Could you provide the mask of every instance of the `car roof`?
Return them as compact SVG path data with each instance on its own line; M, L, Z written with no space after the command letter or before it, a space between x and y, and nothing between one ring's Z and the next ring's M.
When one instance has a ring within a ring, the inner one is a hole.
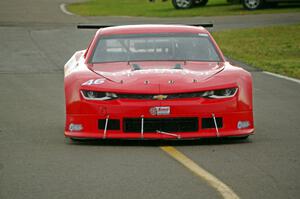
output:
M152 34L159 33L208 33L208 31L204 28L200 26L177 25L170 25L158 24L160 25L154 24L147 24L145 25L124 25L111 27L103 28L98 30L97 35L105 35L126 34L145 34L145 33L149 34L154 33Z

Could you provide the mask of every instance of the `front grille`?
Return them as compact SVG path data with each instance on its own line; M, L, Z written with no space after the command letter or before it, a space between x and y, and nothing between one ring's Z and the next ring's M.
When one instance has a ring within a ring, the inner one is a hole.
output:
M202 118L202 129L215 128L216 128L215 123L213 118ZM216 117L218 118L214 118L216 119L216 123L218 128L222 128L223 126L223 118L219 117Z
M107 130L120 130L120 120L114 119L109 119L108 122L107 126ZM101 119L99 120L98 121L98 129L102 130L106 129L105 128L106 119Z
M157 130L167 132L193 132L198 131L198 118L144 118L144 131L145 133L150 132L156 132ZM141 122L142 122L141 118L124 118L123 123L123 128L124 132L141 132Z
M125 99L137 99L150 100L154 100L155 98L154 96L162 95L167 97L164 99L174 99L191 98L198 98L203 97L203 93L205 92L193 92L191 93L184 93L166 94L119 94L118 92L118 98Z
M153 96L155 95L151 94L117 94L119 98L124 99L149 99L149 100L153 99Z

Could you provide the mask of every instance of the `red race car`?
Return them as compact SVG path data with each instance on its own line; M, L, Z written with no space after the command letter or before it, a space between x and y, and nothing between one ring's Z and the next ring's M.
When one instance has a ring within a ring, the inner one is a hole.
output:
M111 139L188 139L212 137L236 137L245 138L254 133L252 96L252 78L250 73L239 67L232 66L225 58L209 32L203 26L177 25L129 25L110 27L94 25L79 25L79 28L99 28L87 49L75 53L65 65L65 93L66 113L65 136L73 139L88 138Z

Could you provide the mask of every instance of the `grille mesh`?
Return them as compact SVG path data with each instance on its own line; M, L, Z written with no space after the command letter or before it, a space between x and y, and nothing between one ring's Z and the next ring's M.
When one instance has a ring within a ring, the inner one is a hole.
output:
M216 128L215 123L213 118L202 118L202 129ZM219 117L216 117L218 118L214 118L216 119L216 123L218 128L222 128L223 126L223 118Z
M120 130L120 120L114 119L109 119L107 126L107 130ZM105 125L106 121L105 119L101 119L99 120L98 121L98 129L102 129L101 130L105 129Z
M156 132L157 130L161 131L170 132L193 132L198 131L198 118L145 118L144 121L144 131L145 133L150 132ZM125 118L123 121L123 128L124 132L141 132L141 118Z
M190 98L198 98L203 97L203 93L205 92L195 92L191 93L185 93L167 94L161 94L166 96L166 99L173 99ZM117 94L119 98L128 99L144 99L153 100L155 95L156 97L157 95L155 94Z

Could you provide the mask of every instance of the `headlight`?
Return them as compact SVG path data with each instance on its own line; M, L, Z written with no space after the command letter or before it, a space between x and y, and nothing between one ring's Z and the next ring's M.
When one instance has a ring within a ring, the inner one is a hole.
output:
M86 90L82 90L81 92L84 98L88 100L109 100L118 98L118 97L115 93L105 92L92 91Z
M228 89L213 90L204 92L202 95L202 97L211 98L219 99L222 98L228 98L233 97L236 93L238 89L236 88L226 88Z

